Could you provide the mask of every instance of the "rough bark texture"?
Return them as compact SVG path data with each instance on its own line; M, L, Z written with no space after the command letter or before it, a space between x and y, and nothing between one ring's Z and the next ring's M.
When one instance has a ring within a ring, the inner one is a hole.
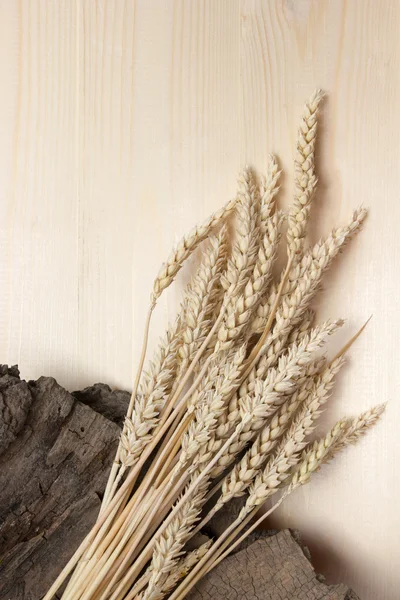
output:
M97 384L80 392L70 394L52 378L44 377L28 383L20 379L17 367L0 366L0 600L39 600L95 521L100 505L100 500L115 451L119 430L129 399L128 392L114 391L104 384ZM356 600L356 596L344 585L326 587L318 578L303 550L288 530L271 534L257 533L233 556L228 558L204 579L190 595L191 600L203 598L258 599ZM229 512L210 523L211 532L215 534L233 515Z
M260 537L234 555L228 557L202 580L197 585L188 596L188 600L208 600L219 598L226 600L345 600L357 599L356 595L350 596L350 589L345 585L327 586L317 578L310 562L289 530L284 530L272 535Z

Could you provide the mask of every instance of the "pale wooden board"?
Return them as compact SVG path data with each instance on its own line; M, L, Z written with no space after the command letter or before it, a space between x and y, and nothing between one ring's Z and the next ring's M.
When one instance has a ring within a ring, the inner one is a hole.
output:
M322 570L333 580L350 583L363 600L396 600L400 584L399 499L400 424L398 351L396 346L400 333L399 293L400 83L400 3L396 0L277 0L141 1L0 0L0 196L1 200L0 321L0 360L20 364L24 377L55 375L69 390L100 380L125 388L130 387L133 367L137 360L149 289L158 265L181 234L234 194L236 172L247 163L263 170L269 151L277 153L286 172L281 202L286 206L292 189L291 169L297 125L303 102L317 85L327 91L318 155L321 184L313 219L312 239L348 217L353 207L361 203L371 207L369 223L327 280L320 304L320 317L342 315L349 320L335 347L373 312L374 317L362 339L354 346L325 421L388 399L390 403L384 422L363 441L287 502L275 522L300 528ZM154 319L150 343L152 348L166 319L174 313L181 287L190 274L185 271L160 305Z

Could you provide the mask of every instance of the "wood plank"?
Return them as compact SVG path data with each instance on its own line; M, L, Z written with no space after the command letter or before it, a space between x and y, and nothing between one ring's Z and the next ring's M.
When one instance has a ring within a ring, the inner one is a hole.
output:
M77 39L75 5L66 0L58 3L25 2L20 4L3 1L0 5L1 71L3 92L1 96L2 133L0 147L2 202L2 243L1 292L2 299L1 324L1 352L5 360L26 366L30 377L48 372L67 383L76 365L78 320L76 230L77 224L76 211L77 165L76 139L77 129L76 90Z
M397 107L400 90L400 46L396 31L400 16L400 5L395 2L268 2L245 0L242 4L242 71L244 160L263 168L269 149L277 152L286 171L283 198L285 205L290 201L296 128L302 104L311 90L321 86L328 94L324 107L318 154L320 184L313 217L312 240L326 233L332 225L345 222L354 207L363 204L370 207L370 215L364 231L340 259L327 280L318 304L320 319L341 316L347 319L346 326L331 346L336 348L357 329L370 314L374 316L364 335L353 349L322 423L324 428L342 415L360 412L370 405L389 400L388 412L382 424L358 446L341 457L316 479L286 502L273 521L277 526L299 526L320 570L332 581L344 580L364 599L383 598L393 600L398 596L399 579L396 570L400 555L399 545L392 532L400 527L396 498L400 490L393 466L400 458L400 450L395 441L400 420L400 413L396 399L400 381L395 346L400 328L400 321L396 308L398 292L399 244L396 224L400 218L398 201L400 152L399 138L400 122Z

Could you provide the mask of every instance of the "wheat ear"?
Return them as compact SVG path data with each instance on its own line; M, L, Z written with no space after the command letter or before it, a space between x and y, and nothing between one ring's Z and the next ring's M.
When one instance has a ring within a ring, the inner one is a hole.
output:
M175 377L177 362L177 351L180 341L178 337L179 323L178 321L161 343L154 359L150 364L149 371L144 374L131 418L126 417L125 426L121 435L121 441L122 447L120 455L121 464L125 467L132 466L140 455L144 447L152 438L152 432L158 423L159 413L163 407Z
M276 213L270 217L265 225L265 232L262 242L259 247L257 259L253 269L241 294L237 295L229 310L218 332L218 348L222 350L230 347L235 339L241 336L253 315L254 312L266 289L271 277L272 269L276 256L279 238L279 229L280 215Z
M262 179L260 187L260 231L261 235L265 235L265 227L275 208L275 200L276 196L279 191L279 181L281 174L276 157L270 154L268 162L266 175Z
M265 424L265 419L273 415L284 402L287 394L294 390L296 380L313 360L313 355L324 342L327 336L332 335L342 324L342 320L334 322L328 321L321 326L314 329L303 339L299 345L294 345L285 356L281 357L278 368L270 370L265 381L257 380L253 389L253 393L242 398L237 408L237 404L229 415L230 423L217 433L225 439L236 423L240 422L242 406L253 406L255 418L243 428L237 440L221 457L211 473L212 478L216 477L231 464L235 457Z
M288 217L288 228L287 232L288 252L300 259L304 245L307 224L312 201L316 187L317 181L315 170L315 146L317 131L317 123L318 109L323 95L321 91L317 90L306 104L298 133L296 158L295 159L295 191L294 198L289 210Z
M245 510L249 511L260 502L263 501L263 494L270 495L277 485L277 480L282 481L290 468L292 460L296 460L296 455L303 447L306 436L310 434L319 415L322 404L326 402L333 384L333 380L344 362L342 357L324 369L324 371L314 379L311 390L294 422L282 441L275 455L266 466L263 473L253 482L275 444L264 430L264 442L260 435L227 477L226 477L222 487L222 494L216 505L220 507L234 497L242 495L248 487L252 485L250 496L247 501ZM277 430L276 435L285 431L285 425ZM252 494L256 499L252 498Z
M177 563L175 568L166 580L162 590L164 594L171 591L175 587L179 580L183 579L207 552L212 543L212 540L204 543L196 549L191 551Z
M212 214L200 225L195 226L187 235L183 236L167 260L162 266L153 284L153 291L151 297L151 303L154 304L162 293L173 281L179 271L182 267L183 262L188 258L201 242L205 240L209 235L211 231L222 224L233 210L237 200L231 200L222 209Z
M252 372L240 389L240 395L246 395L254 384L254 380L264 375L270 367L274 365L284 349L291 331L302 319L304 314L318 290L322 276L330 266L333 260L344 246L359 230L367 214L366 210L362 208L354 212L353 217L348 225L334 229L328 238L315 244L313 248L307 251L301 261L291 269L284 287L284 291L281 298L281 303L276 313L275 324L265 341L262 351L265 357Z
M336 256L360 229L367 215L367 209L360 208L353 212L352 218L347 225L333 229L330 235L324 240L320 240L311 248L307 250L301 260L293 265L287 279L283 293L282 305L277 312L276 324L277 330L273 333L277 341L273 350L278 351L284 344L293 327L298 325L320 285L322 275L328 270ZM275 284L266 302L259 305L251 324L252 331L256 333L261 330L268 317L277 292L277 284Z
M184 302L185 325L181 333L182 343L179 349L179 356L182 361L185 369L194 356L204 340L210 328L210 322L215 305L215 297L217 290L217 285L226 261L227 253L227 227L223 225L218 236L211 236L208 245L203 254L201 263L195 276L189 285Z
M158 537L156 541L151 564L152 572L148 585L143 596L143 600L156 600L159 596L167 579L168 575L176 564L184 546L190 537L190 534L202 508L208 487L208 480L204 479L189 502L185 503L163 533Z
M386 403L377 405L366 411L348 423L348 426L344 432L343 436L339 440L334 449L335 454L345 448L346 446L357 443L361 437L367 433L369 429L375 425L382 415L386 407Z
M310 479L311 473L319 469L322 464L326 462L326 458L340 437L347 423L346 418L337 423L327 435L321 440L313 444L313 448L308 450L304 450L300 459L300 463L294 473L291 482L277 503L264 513L238 538L232 544L224 543L224 551L219 554L218 558L209 565L207 572L216 566L240 544L246 539L250 533L260 526L265 519L275 510L279 507L286 498L291 493L300 485L307 483ZM238 529L238 533L256 513L259 507L257 507L245 520Z

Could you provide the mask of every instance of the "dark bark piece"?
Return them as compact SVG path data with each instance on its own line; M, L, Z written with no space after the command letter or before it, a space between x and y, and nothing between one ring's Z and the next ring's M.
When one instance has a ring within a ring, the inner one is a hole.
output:
M31 394L26 382L20 380L18 367L14 366L9 368L5 365L0 365L0 454L2 454L15 439L23 427L32 402Z
M130 396L127 392L113 391L107 385L97 384L80 392L69 393L53 379L43 377L34 382L21 381L17 367L0 367L0 600L40 600L96 520L111 463L113 459L120 429L117 424L122 422ZM346 586L327 586L319 581L300 546L288 531L278 532L255 532L239 549L206 577L189 596L193 599L208 598L233 598L285 600L357 600ZM211 521L206 533L219 534L232 519L237 509L232 506Z
M78 401L51 378L42 377L36 382L17 382L16 373L3 373L0 379L3 398L18 400L17 396L11 396L14 389L23 389L25 405L31 408L24 416L24 426L19 428L19 435L12 441L0 457L0 600L19 598L26 600L39 600L95 521L100 505L100 496L104 490L110 466L113 458L120 429L115 423ZM3 379L8 377L9 387Z
M188 600L211 600L217 598L228 600L350 600L357 600L356 595L350 596L351 590L343 584L328 586L318 580L312 566L291 534L287 529L276 534L255 540L251 545L233 555L228 557L195 586L193 590L187 595Z
M89 531L94 522L100 507L99 497L94 492L76 503L55 521L49 529L41 532L26 541L18 543L3 559L0 569L1 576L0 591L0 598L4 600L8 599L17 600L39 600L46 592L62 568L66 564L76 548Z
M88 387L81 391L77 391L72 394L79 401L89 406L94 410L104 416L108 419L122 425L126 414L130 399L130 393L120 390L112 390L108 385L101 383L97 383L92 386Z

